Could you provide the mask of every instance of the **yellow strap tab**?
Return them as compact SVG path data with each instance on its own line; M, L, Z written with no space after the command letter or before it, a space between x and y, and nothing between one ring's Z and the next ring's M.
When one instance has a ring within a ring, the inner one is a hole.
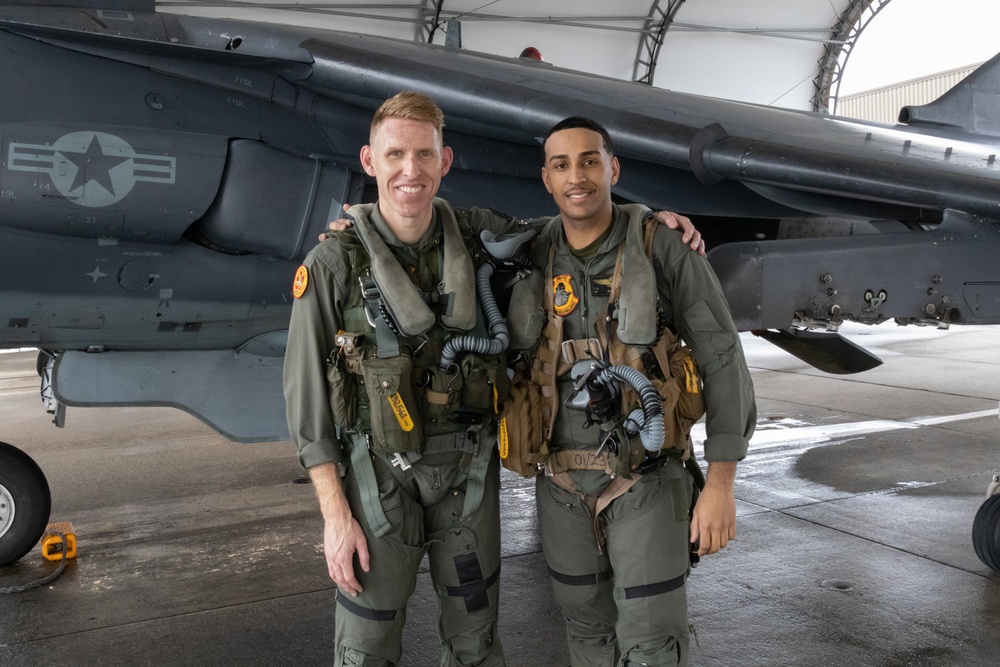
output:
M499 454L501 459L507 459L509 454L509 439L507 425L507 418L505 417L500 420L498 440L499 446Z
M697 373L695 370L693 359L689 356L683 358L683 362L685 373L685 383L687 393L695 394L699 394L698 377Z
M400 394L397 392L387 397L387 398L395 416L403 431L409 432L413 429L414 424Z
M499 401L499 397L497 387L494 382L493 389L493 405L495 414L500 414ZM506 372L502 370L501 372Z

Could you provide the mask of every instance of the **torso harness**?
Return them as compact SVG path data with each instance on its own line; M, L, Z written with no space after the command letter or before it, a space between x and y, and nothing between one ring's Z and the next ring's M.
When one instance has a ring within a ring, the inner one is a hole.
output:
M512 300L512 310L535 294L544 293L545 323L530 363L530 378L516 376L508 405L512 412L500 424L501 455L504 466L530 477L543 470L558 485L577 494L569 470L603 470L612 480L600 497L585 497L596 519L601 510L635 483L642 474L673 460L689 458L691 426L705 413L698 371L689 349L660 320L652 255L652 242L657 222L648 216L649 209L634 204L622 207L629 216L625 242L620 244L611 281L608 312L595 319L596 339L563 340L563 317L555 313L552 280L555 247L544 242L560 231L552 227L562 222L556 217L543 233L534 253L536 264L547 266L544 283L539 274L517 284ZM601 425L601 444L596 449L550 449L552 430L560 404L556 378L568 372L574 379L575 394L565 407L587 410L588 422ZM524 407L511 404L520 393L528 394L527 402L538 401L540 408L536 417L541 436L532 438L514 419L530 423L532 418L515 414ZM531 319L530 310L510 315L515 348L526 347L515 324L515 317ZM535 440L527 452L515 451L518 444ZM537 308L538 296L530 302Z
M403 485L413 485L412 464L425 455L456 451L463 453L462 464L469 469L464 514L474 511L482 497L482 485L489 462L490 443L481 443L486 427L495 423L509 386L504 352L510 339L488 285L493 266L483 261L474 280L473 259L483 260L470 230L445 201L435 198L434 209L442 228L443 242L437 253L439 283L434 291L420 291L370 222L373 204L354 206L348 214L354 221L355 236L346 233L340 236L358 283L351 286L343 316L345 331L339 333L327 365L334 422L351 440L351 460L363 484L372 484L375 500L378 496L368 451L387 459ZM389 527L376 501L364 508L376 533ZM477 287L485 321L476 300Z

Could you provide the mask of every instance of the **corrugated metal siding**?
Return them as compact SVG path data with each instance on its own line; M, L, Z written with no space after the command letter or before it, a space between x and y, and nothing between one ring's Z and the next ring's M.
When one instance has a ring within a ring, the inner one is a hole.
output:
M935 100L957 84L980 65L976 64L960 68L856 94L839 98L836 107L836 115L887 123L897 123L900 109L904 106L925 104Z

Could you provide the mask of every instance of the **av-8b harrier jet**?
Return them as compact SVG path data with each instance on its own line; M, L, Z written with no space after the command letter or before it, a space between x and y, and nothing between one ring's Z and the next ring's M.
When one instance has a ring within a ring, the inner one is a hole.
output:
M538 137L557 121L573 113L591 116L610 128L624 169L615 196L713 221L737 242L716 247L710 257L726 289L737 322L828 372L856 372L879 361L836 335L840 323L993 324L1000 322L1000 57L993 59L930 105L902 109L900 124L886 125L684 94L559 68L529 59L506 58L370 35L157 13L152 0L56 0L43 5L0 2L0 248L0 348L38 347L43 398L61 426L66 406L167 405L187 410L235 441L287 438L280 377L295 268L343 203L370 201L375 194L357 160L375 107L401 89L432 94L449 119L446 140L457 156L442 193L456 205L491 206L521 217L551 211L551 201L540 182ZM48 520L49 494L43 474L23 452L0 442L0 565L17 559L34 545ZM973 541L982 561L1000 570L1000 501L994 494L980 510ZM871 224L870 234L820 238L830 218ZM798 240L757 239L759 219L795 228Z

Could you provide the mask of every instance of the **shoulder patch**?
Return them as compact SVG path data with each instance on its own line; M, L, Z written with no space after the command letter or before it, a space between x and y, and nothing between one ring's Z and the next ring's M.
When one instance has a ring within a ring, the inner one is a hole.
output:
M309 283L309 275L308 270L305 265L301 265L296 272L293 283L293 288L292 293L295 298L301 298L305 293Z

